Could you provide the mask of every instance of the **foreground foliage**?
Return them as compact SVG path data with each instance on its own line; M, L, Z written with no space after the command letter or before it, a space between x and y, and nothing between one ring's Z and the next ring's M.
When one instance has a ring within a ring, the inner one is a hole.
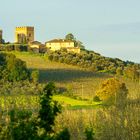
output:
M127 101L125 105L123 103L124 99L118 106L114 106L116 105L94 108L88 108L84 109L82 108L73 110L64 109L61 114L57 115L54 124L56 125L51 125L52 131L46 134L46 129L39 125L40 119L39 115L39 111L41 108L39 96L40 94L44 98L43 94L45 90L43 90L46 85L38 84L37 80L38 74L36 70L32 76L34 80L31 82L28 80L17 81L11 82L12 81L1 82L0 86L1 90L0 91L2 95L0 102L2 101L2 106L0 106L0 139L18 139L15 137L19 137L20 139L37 139L54 139L63 140L71 138L73 140L83 140L87 139L108 140L112 139L115 140L139 140L140 138L140 102L140 84L136 81L128 81L125 79L121 78L119 86L114 87L125 87L120 85L125 82L126 87L130 91L126 93L125 100L127 96ZM78 91L77 97L82 97L80 103L84 100L89 92L90 92L89 98L93 101L93 97L101 82L108 77L104 77L101 75L97 78L98 75L95 72L93 77L92 73L88 73L88 77L84 76L78 75L79 71L76 68L77 73L73 75L63 71L60 74L58 70L53 71L50 69L48 76L47 73L49 71L45 71L42 76L45 80L49 81L59 79L57 82L61 87L65 87L69 89L69 93L71 97L75 97L75 92L72 92L74 88L80 87ZM64 64L53 62L46 63L45 59L38 56L31 59L33 55L28 56L23 58L28 62L28 66L31 68L45 68L47 67L55 69L57 66L62 68L64 68ZM112 85L118 85L116 79L115 82L108 82L105 89L110 92L115 90ZM64 92L62 95L54 96L58 99L62 101L67 98L59 98L66 94ZM69 101L76 105L76 99ZM67 65L66 64L65 70L73 66ZM44 108L49 105L47 103L43 103ZM36 64L38 59L39 59L41 63ZM65 79L66 80L62 80L62 74ZM18 98L18 105L15 100ZM69 76L74 78L68 79ZM114 96L113 92L110 96ZM50 102L54 106L55 103ZM44 110L42 114L46 114ZM72 79L78 79L75 81ZM69 84L69 87L65 86ZM22 94L20 97L20 92ZM77 102L79 105L79 100ZM44 124L44 121L41 123ZM53 75L51 78L51 74ZM111 88L109 91L109 87ZM25 105L23 108L23 104ZM87 90L90 89L90 91ZM53 114L53 112L50 113Z
M14 108L10 110L8 116L4 116L6 122L4 122L1 124L0 125L0 139L5 140L20 140L24 139L31 140L53 140L58 139L65 140L69 140L70 136L68 130L66 133L66 130L62 131L60 135L58 132L58 134L55 132L53 127L55 123L55 118L60 112L60 106L57 102L52 100L52 96L55 91L55 85L54 87L53 83L48 83L44 88L40 97L40 110L33 115L33 113L32 111L24 110L17 109L13 107ZM63 135L66 136L61 138L61 134L63 136ZM66 137L67 139L64 138Z

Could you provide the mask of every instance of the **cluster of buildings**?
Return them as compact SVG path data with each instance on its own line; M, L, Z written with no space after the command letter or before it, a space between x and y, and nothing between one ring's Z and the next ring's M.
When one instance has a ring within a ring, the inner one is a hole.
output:
M40 43L42 42L36 41L34 39L34 27L24 26L26 27L16 27L15 30L15 41L13 42L20 44L29 44L29 47L33 49L36 49L38 52L41 48L45 48L51 51L55 51L63 49L66 49L68 53L69 52L80 53L80 47L76 46L75 47L75 43L73 41L64 39L55 39L48 41L44 44ZM2 30L0 30L0 43L2 43Z

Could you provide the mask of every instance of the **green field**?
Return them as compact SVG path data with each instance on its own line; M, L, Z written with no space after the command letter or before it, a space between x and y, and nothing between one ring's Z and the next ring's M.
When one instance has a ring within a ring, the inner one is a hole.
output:
M11 95L9 96L1 96L0 101L0 106L2 110L11 109L12 106L20 109L28 109L32 110L39 109L39 97L36 95ZM95 108L99 105L101 104L98 102L88 101L73 99L72 98L60 95L54 95L53 98L53 100L57 101L62 105L62 109L74 109L91 108Z

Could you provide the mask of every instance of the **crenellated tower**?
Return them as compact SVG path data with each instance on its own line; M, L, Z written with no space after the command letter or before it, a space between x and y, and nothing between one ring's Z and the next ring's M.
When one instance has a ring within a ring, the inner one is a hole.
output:
M25 26L23 27L16 27L15 32L15 42L18 43L28 43L34 41L34 27Z

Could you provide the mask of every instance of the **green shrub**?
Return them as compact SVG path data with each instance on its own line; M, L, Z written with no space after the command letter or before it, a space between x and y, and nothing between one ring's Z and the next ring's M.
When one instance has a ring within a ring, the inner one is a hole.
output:
M16 44L14 46L14 50L17 51L21 51L19 52L24 51L28 51L28 45Z
M100 102L101 101L99 97L96 95L95 97L94 95L93 101L98 102Z
M29 71L26 66L26 63L25 62L21 60L16 58L13 54L8 54L0 53L0 71L1 71L0 75L0 79L4 79L10 81L17 81L29 79L30 75Z
M91 127L87 127L85 130L86 140L94 140L94 135L93 128Z
M70 134L67 128L64 129L57 135L55 139L58 140L70 140Z
M39 80L39 71L37 70L33 70L31 73L31 78L32 82L37 83Z
M8 51L13 51L14 49L14 45L10 44L6 44L8 45L5 45L5 50Z

